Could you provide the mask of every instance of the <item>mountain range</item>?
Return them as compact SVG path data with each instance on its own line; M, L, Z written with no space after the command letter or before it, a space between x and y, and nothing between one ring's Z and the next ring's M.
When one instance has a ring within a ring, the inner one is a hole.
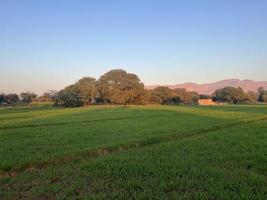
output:
M193 83L191 82L179 84L169 85L163 85L172 89L179 88L183 88L187 90L188 91L194 91L199 93L200 94L211 94L218 89L223 88L227 86L237 87L241 87L245 92L251 91L255 91L260 87L267 89L267 81L257 81L249 80L231 79L227 79L223 80L211 83L201 84ZM149 85L151 86L146 86L147 89L153 89L161 85Z

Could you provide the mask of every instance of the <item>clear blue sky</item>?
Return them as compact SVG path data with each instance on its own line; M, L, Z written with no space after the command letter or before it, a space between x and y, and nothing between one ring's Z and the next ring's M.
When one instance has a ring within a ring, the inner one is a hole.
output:
M46 0L42 1L34 0L0 0L0 92L17 92L30 90L39 93L49 89L60 89L84 76L92 76L97 78L106 71L116 68L122 68L137 74L145 84L169 84L193 81L199 83L209 82L229 78L267 80L267 0L172 0L131 0L123 0L119 1L109 0L82 1L78 0Z

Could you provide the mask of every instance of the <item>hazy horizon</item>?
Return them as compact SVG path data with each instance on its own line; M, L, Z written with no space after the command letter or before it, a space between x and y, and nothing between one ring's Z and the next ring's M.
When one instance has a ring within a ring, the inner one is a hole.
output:
M207 0L201 1L134 1L130 2L122 1L80 1L18 1L0 1L0 92L15 92L32 91L39 94L50 89L59 90L85 76L97 77L112 69L121 68L138 75L145 85L168 85L187 82L206 83L235 78L243 80L267 81L267 11L267 1L262 0L250 1L234 1L225 0L213 2Z

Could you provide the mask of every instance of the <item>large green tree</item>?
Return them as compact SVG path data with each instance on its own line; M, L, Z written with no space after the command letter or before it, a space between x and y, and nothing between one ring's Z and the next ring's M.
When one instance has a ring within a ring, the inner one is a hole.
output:
M80 96L79 89L78 85L77 84L73 84L69 86L68 86L64 89L58 92L54 99L55 103L55 105L70 107L74 107L81 106L83 103Z
M137 75L131 73L127 73L127 72L121 69L115 69L117 70L112 70L108 72L101 76L98 82L98 87L102 101L105 102L115 104L135 104L140 101L140 100L144 94L144 86L141 82Z
M5 94L4 93L0 93L0 105L4 103L5 103Z
M252 101L250 97L245 93L241 87L236 88L227 86L229 87L227 87L224 88L216 90L214 93L214 100L224 102L237 104L235 103L249 103Z
M162 86L158 86L160 87L156 87L155 89L151 90L151 103L166 104L167 104L171 103L172 99L174 96L173 92L170 88Z
M197 92L187 91L185 89L181 88L177 88L173 90L174 95L173 100L176 103L193 104L197 102L199 96Z
M96 94L98 93L97 88L96 80L94 78L88 77L84 77L81 79L76 83L80 94L81 99L82 103L87 105L91 103L94 103L98 95Z
M257 91L258 95L258 99L256 99L260 102L267 102L267 91L263 89L265 88L261 87L260 88L259 87Z

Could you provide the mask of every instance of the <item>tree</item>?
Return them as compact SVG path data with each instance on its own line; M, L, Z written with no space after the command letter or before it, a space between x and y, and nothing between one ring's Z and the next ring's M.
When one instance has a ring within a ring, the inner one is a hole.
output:
M14 93L9 94L5 95L5 102L8 104L16 104L20 103L20 99L18 95Z
M187 93L185 89L181 88L177 88L173 90L175 96L174 98L175 102L179 103L177 104L181 103L185 103L185 102L187 98L187 94L185 93Z
M214 100L223 102L234 103L234 104L239 103L249 103L252 101L249 97L243 90L241 87L236 88L227 86L229 87L227 87L224 88L216 90L214 94Z
M247 96L250 102L256 103L257 101L257 94L256 93L252 91L248 91L247 94Z
M136 104L136 102L140 100L142 95L144 95L144 87L143 83L140 82L140 80L137 75L129 73L125 71L120 69L115 69L117 70L112 70L108 72L101 76L98 82L99 94L101 98L101 101L105 103L120 104Z
M4 103L5 103L5 94L4 93L0 93L0 105Z
M197 92L189 91L191 92L186 92L186 94L184 102L186 104L196 104L198 100L199 96Z
M97 98L97 89L96 80L93 78L89 77L85 77L81 79L76 83L79 89L80 96L83 103L83 104L87 104L94 103L96 98Z
M31 92L25 92L20 94L21 102L24 103L28 104L32 102L32 100L36 98L37 96L37 95Z
M52 102L54 99L57 93L56 91L51 90L48 92L44 92L39 98L38 96L38 101L41 102Z
M258 97L257 100L260 102L267 102L267 91L263 89L265 88L261 87L257 89L257 91L258 95L257 93Z
M179 96L174 96L173 98L172 96L171 102L174 104L178 104L183 103L181 97Z
M152 90L151 91L151 103L168 104L170 104L172 101L173 96L174 98L173 92L170 88L162 86L160 86Z
M148 89L144 89L143 93L140 94L136 100L136 104L143 105L148 104L150 103L149 99L150 101L150 97L149 90Z
M198 94L195 92L188 92L184 89L179 88L173 89L168 88L168 87L161 86L149 91L150 92L150 103L167 104L178 104L182 103L187 104L193 104L197 102L198 98Z
M79 89L77 85L78 84L73 84L69 86L68 86L64 89L57 93L54 100L55 101L55 105L70 107L75 107L80 106L82 105L82 101L79 93Z
M175 100L175 104L176 103L193 104L197 102L198 98L198 93L196 92L190 92L192 91L187 92L185 89L181 88L177 88L173 90L175 96L173 100Z

